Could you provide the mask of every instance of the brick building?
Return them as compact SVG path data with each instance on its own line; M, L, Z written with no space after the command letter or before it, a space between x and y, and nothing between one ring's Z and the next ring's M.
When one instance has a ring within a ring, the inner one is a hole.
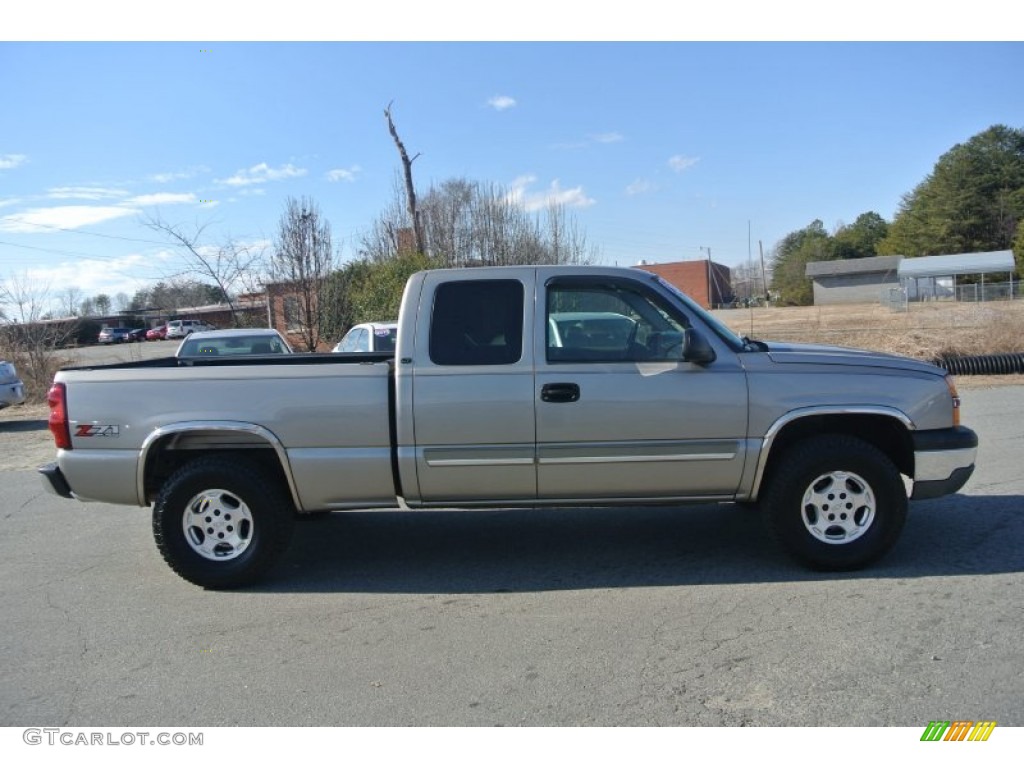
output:
M733 299L730 270L726 266L707 260L696 260L654 264L640 263L637 268L656 274L675 286L707 309L716 308L731 303Z

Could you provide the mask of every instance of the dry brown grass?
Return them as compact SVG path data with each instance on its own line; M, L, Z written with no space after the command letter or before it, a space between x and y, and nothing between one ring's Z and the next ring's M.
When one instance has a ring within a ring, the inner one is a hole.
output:
M992 354L1024 351L1024 301L973 304L945 302L911 304L907 312L896 312L879 305L767 308L715 311L716 315L737 333L759 339L839 345L892 353L927 360L946 354Z
M73 363L73 357L65 350L34 350L8 343L0 343L0 358L13 363L24 384L27 401L31 403L41 403L46 401L46 394L58 369Z

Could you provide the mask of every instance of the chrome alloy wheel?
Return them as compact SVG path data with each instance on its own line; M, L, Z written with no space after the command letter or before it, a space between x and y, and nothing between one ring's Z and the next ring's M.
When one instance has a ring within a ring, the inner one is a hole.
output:
M853 472L833 471L816 478L804 492L801 508L803 523L809 533L817 540L829 544L846 544L860 537L870 528L875 518L877 503L871 487L863 478Z
M186 540L191 548L205 559L216 561L231 560L241 555L252 542L253 520L249 507L236 495L224 489L208 489L194 496L185 507L182 524Z

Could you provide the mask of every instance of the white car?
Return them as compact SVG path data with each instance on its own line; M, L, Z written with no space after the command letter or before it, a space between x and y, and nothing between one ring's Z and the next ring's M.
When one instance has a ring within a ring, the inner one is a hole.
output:
M273 329L258 328L254 329L234 329L193 332L182 341L176 353L176 357L200 357L287 354L293 354L293 350L281 334Z
M182 338L186 337L195 332L202 332L216 330L213 326L207 324L201 321L192 319L193 320L172 320L167 323L166 339Z
M22 381L18 376L14 364L0 359L0 409L13 405L19 405L25 402L24 385Z
M375 352L384 351L393 352L396 347L398 328L397 322L369 322L353 326L333 349L332 352Z

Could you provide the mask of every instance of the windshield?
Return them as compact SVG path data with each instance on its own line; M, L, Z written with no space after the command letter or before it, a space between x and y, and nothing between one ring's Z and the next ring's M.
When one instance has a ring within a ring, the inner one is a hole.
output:
M675 286L657 275L656 280L663 287L669 291L681 301L689 311L696 315L720 337L736 350L740 351L748 347L747 343L718 319Z
M219 337L215 336L197 339L193 336L188 337L180 346L177 356L182 357L198 356L202 357L228 355L229 356L275 354L289 354L293 351L277 336L265 335L242 336L237 335Z

